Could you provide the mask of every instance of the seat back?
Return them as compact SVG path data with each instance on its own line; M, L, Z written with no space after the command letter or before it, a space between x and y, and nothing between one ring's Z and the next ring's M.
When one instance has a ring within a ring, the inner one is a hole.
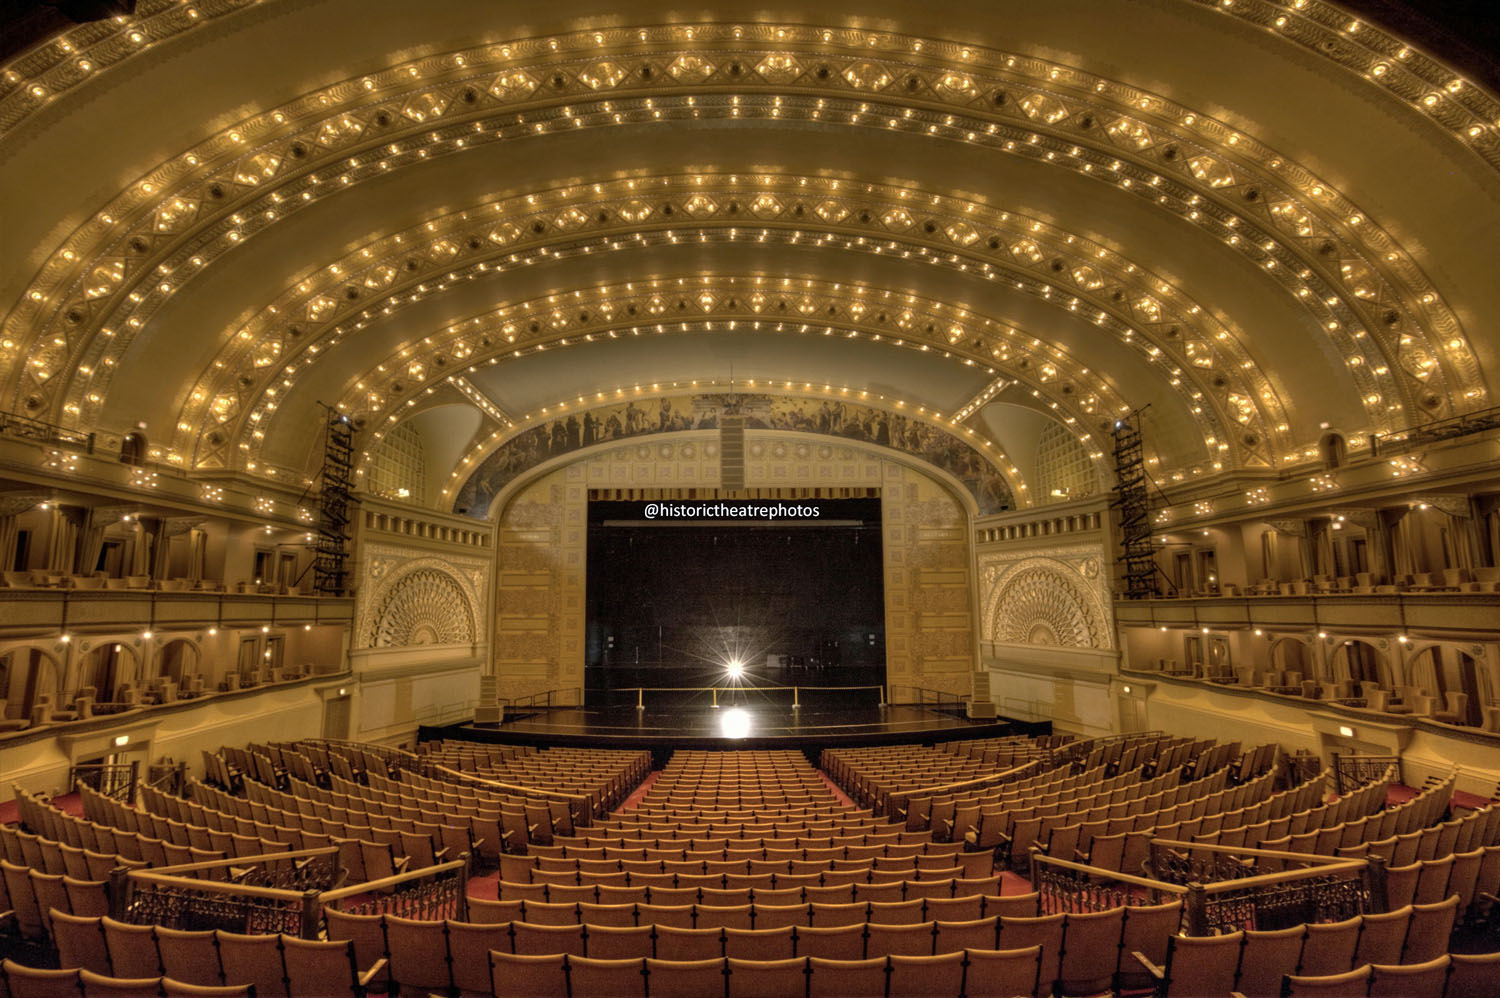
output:
M1434 959L1446 951L1457 913L1458 895L1452 895L1447 900L1433 904L1414 904L1402 953L1401 964L1421 963Z
M1217 936L1196 937L1175 935L1169 938L1165 968L1165 993L1166 997L1227 994L1234 989L1244 931Z
M1279 998L1283 977L1296 973L1306 931L1302 924L1284 929L1276 930L1246 930L1242 944L1238 974L1234 990L1249 998Z
M1444 998L1451 962L1449 955L1445 953L1437 958L1420 963L1403 965L1375 964L1371 967L1368 995L1372 998Z
M281 937L277 935L248 935L215 930L223 979L226 985L254 984L259 998L290 998L286 983L286 973L281 954Z

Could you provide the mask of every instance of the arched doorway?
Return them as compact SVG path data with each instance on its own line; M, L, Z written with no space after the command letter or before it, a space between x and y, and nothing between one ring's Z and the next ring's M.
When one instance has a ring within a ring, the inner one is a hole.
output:
M147 441L144 433L133 431L126 434L121 443L120 461L125 464L138 465L144 464L147 452Z
M170 681L180 688L185 687L188 683L199 671L200 656L197 646L189 640L179 638L166 642L159 651L158 664L158 673L162 678Z
M95 703L116 703L118 692L136 679L137 665L135 653L121 643L107 642L92 649L84 655L79 664L79 687L93 687Z
M21 647L0 654L0 695L3 699L3 708L0 712L0 720L30 720L32 711L39 697L45 695L51 696L55 705L60 692L56 664L46 652L37 647Z
M1465 700L1462 711L1454 711L1462 725L1480 726L1483 721L1483 708L1489 694L1487 678L1476 660L1458 648L1448 645L1431 645L1416 652L1407 666L1412 684L1435 699L1435 708L1440 711L1448 710L1449 693L1462 693Z
M1287 673L1296 673L1299 680L1312 678L1311 660L1306 644L1298 638L1284 637L1274 641L1269 648L1271 666L1274 672Z
M1334 681L1347 680L1352 683L1355 691L1360 690L1363 683L1370 683L1390 691L1393 687L1389 666L1383 654L1371 643L1357 639L1346 639L1334 649L1331 664Z

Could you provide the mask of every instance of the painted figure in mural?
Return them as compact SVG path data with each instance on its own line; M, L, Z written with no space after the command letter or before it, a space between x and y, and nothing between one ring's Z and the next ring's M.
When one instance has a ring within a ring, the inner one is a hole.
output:
M1007 483L984 456L968 444L919 419L907 415L840 401L780 398L763 396L738 396L735 401L745 417L747 429L767 429L817 433L894 448L915 455L953 475L974 496L981 515L1013 508L1013 497ZM482 463L460 489L455 505L483 518L493 498L516 477L546 460L588 446L633 436L681 430L717 428L719 414L730 404L728 395L700 395L687 400L661 399L650 411L633 401L580 415L572 414L526 430L501 446Z

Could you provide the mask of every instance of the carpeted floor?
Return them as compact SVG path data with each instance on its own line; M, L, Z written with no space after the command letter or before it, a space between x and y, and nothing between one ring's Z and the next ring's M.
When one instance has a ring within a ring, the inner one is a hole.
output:
M73 792L53 798L52 804L71 816L83 817L81 798L78 793ZM14 799L0 804L0 824L11 824L19 822L19 805Z

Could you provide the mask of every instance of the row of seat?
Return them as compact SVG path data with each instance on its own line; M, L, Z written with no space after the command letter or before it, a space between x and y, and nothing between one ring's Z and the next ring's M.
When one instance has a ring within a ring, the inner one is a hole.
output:
M541 924L574 924L592 920L596 924L665 924L692 929L731 927L738 929L765 929L783 926L821 926L869 921L882 924L908 924L940 917L966 917L973 912L1036 912L1035 892L1004 897L994 893L968 893L963 894L928 894L903 900L893 894L886 899L820 900L809 902L768 903L739 896L738 903L728 903L731 897L710 897L705 901L661 899L638 903L625 900L541 900L518 897L490 902L471 899L471 914L483 905L497 912L520 912L510 918Z
M1393 769L1386 776L1332 802L1293 815L1293 820L1285 827L1274 823L1263 829L1251 827L1259 823L1247 823L1245 837L1237 843L1245 847L1335 855L1338 849L1399 836L1434 836L1451 799L1455 779L1451 775L1394 808L1385 806L1389 785L1394 779ZM1181 829L1178 836L1216 845L1235 845L1236 826L1226 821L1217 828ZM1487 813L1482 820L1488 822L1491 817Z
M569 856L535 855L503 857L501 868L503 878L516 881L534 879L531 871L597 873L632 872L720 873L748 874L817 872L824 870L854 870L870 867L883 869L915 866L921 870L961 866L966 876L983 875L991 870L990 858L982 853L962 853L955 843L930 843L806 846L798 847L762 846L758 849L647 848L639 850L608 846L575 848ZM644 852L644 858L636 858L637 852Z
M256 998L258 992L252 984L239 987L202 987L168 977L134 978L118 978L80 969L49 969L28 967L7 958L0 962L0 986L10 998L144 998L158 996L165 998Z
M694 928L655 924L634 926L574 925L545 926L518 922L493 924L419 921L388 916L362 916L326 911L329 938L352 940L362 961L386 957L393 981L406 988L443 987L444 976L472 963L479 948L523 956L567 955L595 959L653 958L674 960L815 958L849 960L1039 947L1041 993L1052 993L1054 981L1067 994L1092 993L1113 986L1122 967L1131 972L1130 954L1138 951L1164 958L1168 940L1181 921L1181 903L1114 909L1100 913L1036 916L993 915L969 921L929 921L913 924L857 923L822 927L788 926L760 930L729 926Z
M160 866L228 858L223 851L191 846L184 834L182 842L138 832L113 828L70 815L18 787L15 792L23 827L49 840L105 855L117 855L124 859L127 866Z
M967 879L949 878L925 881L901 879L878 883L861 883L837 885L777 885L769 878L763 883L734 887L722 887L680 883L676 886L616 887L605 885L512 884L500 880L497 892L500 901L525 901L567 905L590 902L605 905L699 906L703 911L743 912L746 919L753 919L755 911L786 905L797 907L812 903L842 905L910 902L925 899L946 899L999 894L999 877Z
M1149 971L1161 998L1192 998L1236 992L1248 998L1278 998L1288 975L1319 977L1345 974L1363 964L1421 965L1446 955L1457 904L1456 896L1438 904L1405 906L1387 913L1357 916L1339 922L1310 924L1278 930L1241 930L1214 936L1173 935L1169 940L1163 961L1144 954L1140 963ZM1491 988L1484 994L1500 994L1500 954L1493 954L1484 965Z
M886 998L929 996L956 998L1037 993L1037 955L1034 947L1005 951L970 951L939 956L894 956L864 960L843 960L812 957L762 961L726 958L691 961L672 961L648 958L613 960L562 955L533 957L490 953L491 988L507 987L536 998L671 998L790 998L847 998L852 995Z
M347 940L307 940L285 934L249 935L219 930L176 930L159 926L129 924L105 917L83 918L59 914L53 917L60 965L131 980L168 977L187 984L203 986L253 986L260 997L303 998L310 996L361 996L371 981L385 977L385 963L380 957L365 965L359 962L354 944Z
M1373 998L1490 998L1500 986L1500 953L1477 954L1446 954L1425 963L1413 965L1396 965L1366 964L1343 974L1320 976L1286 975L1283 980L1282 993L1287 998L1327 998L1334 995L1350 995Z
M932 920L967 921L993 915L1032 916L1040 914L1039 894L963 894L950 897L853 901L850 894L803 897L799 890L743 892L700 892L700 896L664 897L655 902L607 895L600 901L560 901L466 899L468 920L489 923L517 921L553 925L591 924L613 926L660 924L687 928L710 927L714 924L746 929L794 925L819 926L856 923L905 924Z
M1069 815L1016 818L1008 838L999 832L986 835L983 824L970 827L964 838L979 846L985 838L996 837L1012 858L1019 856L1014 850L1038 845L1046 855L1067 860L1075 860L1118 872L1137 873L1152 838L1220 845L1266 848L1271 836L1326 820L1324 805L1277 816L1277 812L1297 802L1299 795L1284 794L1230 811L1209 813L1169 824L1159 824L1160 813L1142 813L1068 822ZM1356 793L1342 813L1374 806L1375 794ZM1239 826L1227 834L1222 830L1229 825ZM1299 834L1318 836L1322 830ZM1255 824L1243 824L1254 817ZM1377 788L1383 793L1384 783Z
M134 867L144 865L141 860L131 860L121 855L96 852L25 831L19 825L0 825L0 857L17 866L29 867L50 874L66 874L79 880L103 880L118 866Z
M901 831L888 824L871 826L874 830L828 828L824 822L799 823L789 818L788 825L760 823L735 827L735 836L726 835L724 826L708 826L716 829L713 835L695 833L696 825L657 826L632 832L611 829L600 835L589 829L574 838L558 838L549 846L531 845L526 855L551 858L770 859L811 858L808 851L818 851L819 858L844 859L922 855L953 854L963 851L963 843L932 843L929 833Z
M959 892L983 893L996 877L966 878L955 875L958 867L920 872L914 868L879 870L869 869L793 874L720 875L708 874L629 874L599 875L562 882L539 881L516 883L502 880L496 885L501 899L551 900L562 896L570 900L589 900L596 894L602 898L615 891L648 891L653 897L680 896L702 891L803 890L837 896L847 890L855 900L894 900L930 896L959 896Z

